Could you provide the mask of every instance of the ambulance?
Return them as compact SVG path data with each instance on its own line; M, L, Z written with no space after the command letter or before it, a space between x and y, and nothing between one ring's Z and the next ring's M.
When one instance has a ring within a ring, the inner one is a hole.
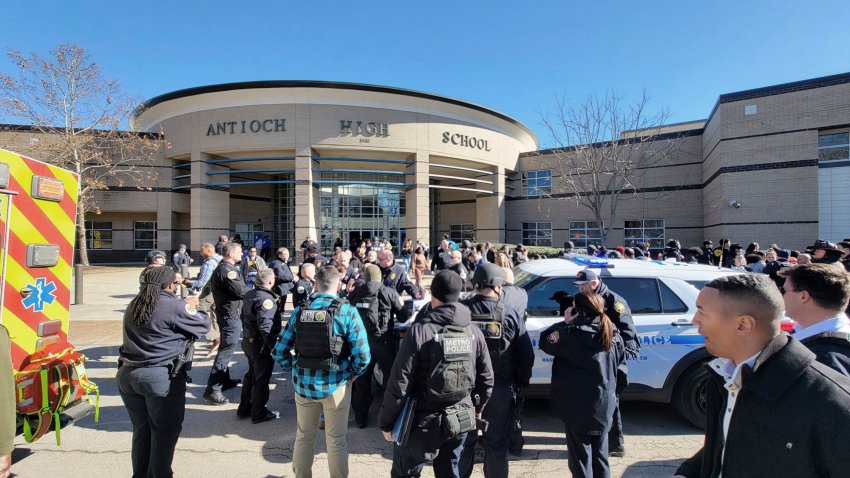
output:
M68 341L71 288L77 206L79 191L79 176L67 170L0 149L0 267L0 323L7 328L10 336L12 365L16 373L16 395L19 431L30 441L43 435L48 427L57 431L65 424L90 413L93 408L86 394L97 389L85 376L84 359Z

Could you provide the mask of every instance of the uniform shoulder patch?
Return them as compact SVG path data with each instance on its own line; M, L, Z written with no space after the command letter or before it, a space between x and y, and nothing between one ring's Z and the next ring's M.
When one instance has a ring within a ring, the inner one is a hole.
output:
M559 331L556 330L551 333L547 336L547 341L554 344L558 342L560 338L560 336Z
M462 280L466 280L467 276L467 273L464 271L462 271L460 275L460 276Z
M271 299L265 299L262 303L262 308L266 310L271 310L274 306L274 301Z
M197 311L195 307L188 303L187 304L186 302L185 307L186 312L192 315L195 315Z
M315 264L316 268L320 268L322 266L323 262L324 261L319 260L315 262Z
M297 289L297 292L300 293L304 293L305 291L305 290L304 286L300 285L299 285Z
M233 270L230 270L226 275L227 278L231 280L235 280L238 276L238 275L237 271Z
M614 304L614 310L619 313L623 313L625 311L625 307L624 303L620 301L616 301Z

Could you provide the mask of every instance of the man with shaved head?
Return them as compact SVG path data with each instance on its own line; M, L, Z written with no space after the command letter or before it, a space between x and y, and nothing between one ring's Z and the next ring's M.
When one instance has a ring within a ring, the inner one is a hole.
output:
M377 263L382 272L382 278L383 285L396 290L399 294L406 292L414 299L421 299L420 289L409 280L405 267L401 264L395 264L394 255L391 250L383 250L377 253Z
M716 358L707 364L709 375L706 385L706 432L704 446L699 452L680 466L676 476L692 477L747 476L846 476L846 451L847 431L850 427L850 380L815 360L815 355L796 340L780 331L780 321L784 312L782 295L769 276L760 274L727 275L709 282L701 291L697 299L697 313L692 321L704 337L707 350Z

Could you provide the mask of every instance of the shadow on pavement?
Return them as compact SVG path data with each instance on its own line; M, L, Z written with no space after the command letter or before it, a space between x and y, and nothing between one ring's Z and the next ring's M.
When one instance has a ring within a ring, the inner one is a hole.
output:
M673 475L679 466L684 460L647 460L634 463L628 466L621 476L624 478L636 478L659 477L668 477Z

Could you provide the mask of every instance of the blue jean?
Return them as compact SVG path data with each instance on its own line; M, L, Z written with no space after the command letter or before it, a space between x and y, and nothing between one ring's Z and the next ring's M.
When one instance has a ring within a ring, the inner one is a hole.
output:
M403 256L403 264L404 262L406 272L408 272L410 271L410 267L412 256Z
M167 367L136 367L120 366L116 376L117 387L130 417L133 428L131 460L133 471L133 478L153 478L174 476L171 468L177 442L181 432L185 414L186 374L181 374L173 380L169 379Z
M463 433L444 442L438 449L438 454L433 460L433 467L435 478L460 478L459 466L462 452L468 433ZM415 458L409 448L393 444L393 460L391 472L391 478L419 477L426 462Z

